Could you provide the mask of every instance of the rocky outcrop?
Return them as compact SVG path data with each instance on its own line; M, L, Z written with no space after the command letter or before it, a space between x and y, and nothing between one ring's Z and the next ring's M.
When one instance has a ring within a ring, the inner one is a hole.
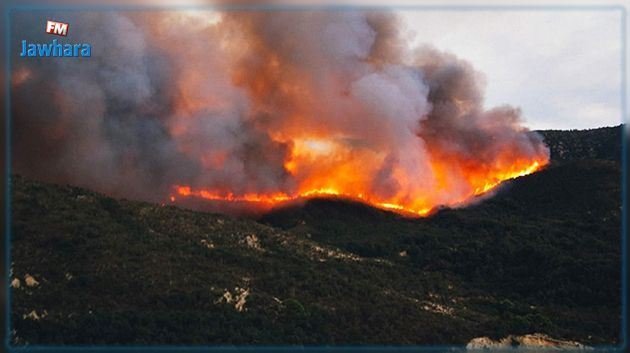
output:
M469 350L492 349L503 350L507 348L535 348L556 349L566 349L570 350L581 349L589 349L591 348L578 342L561 340L552 338L544 334L537 333L519 336L511 335L498 340L494 340L487 337L480 337L472 339L465 347Z

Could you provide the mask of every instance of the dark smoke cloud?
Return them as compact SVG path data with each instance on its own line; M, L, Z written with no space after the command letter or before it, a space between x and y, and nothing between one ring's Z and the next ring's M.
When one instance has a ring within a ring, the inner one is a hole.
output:
M170 65L158 50L148 45L142 30L127 17L111 13L65 13L53 14L17 12L12 20L15 25L13 46L18 47L22 38L32 42L49 42L41 27L48 17L71 22L71 41L92 43L95 51L89 60L71 58L55 59L44 58L35 60L17 57L17 51L13 51L14 71L29 70L33 78L13 86L14 168L16 172L56 182L84 185L117 195L156 200L162 198L174 180L189 178L199 172L195 162L178 153L165 125L172 111L169 89L170 79Z
M468 64L447 53L442 53L430 47L423 47L416 52L416 64L423 69L430 91L428 97L433 109L421 123L421 128L418 135L430 145L446 152L466 157L477 162L492 163L497 157L497 153L505 153L505 148L512 148L513 157L521 156L532 157L546 154L546 148L539 135L522 133L527 130L522 127L521 111L509 106L497 107L485 112L483 107L482 84L484 79Z
M397 19L392 13L347 11L227 12L217 24L209 24L204 17L182 12L124 13L92 12L41 13L17 11L13 16L12 47L18 48L22 39L32 42L51 42L49 36L43 33L43 25L48 17L71 23L69 41L92 43L93 49L91 59L46 59L20 58L13 49L14 72L28 72L29 79L13 81L14 172L49 181L83 185L115 195L150 200L164 200L177 185L223 190L236 194L281 192L293 195L307 179L323 168L339 168L339 157L325 158L292 173L286 166L298 144L322 135L346 153L344 161L353 160L365 166L357 183L383 200L414 201L420 193L432 194L437 203L457 203L470 187L462 174L474 164L489 172L512 160L547 159L547 149L539 138L525 132L518 109L503 107L484 110L481 77L467 62L429 47L410 50L405 42ZM435 170L437 161L447 161L440 166L452 174L448 190Z

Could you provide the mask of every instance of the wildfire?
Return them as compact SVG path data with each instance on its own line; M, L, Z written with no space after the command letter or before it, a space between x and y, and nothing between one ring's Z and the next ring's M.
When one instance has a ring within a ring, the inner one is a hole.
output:
M363 202L378 208L398 212L402 214L425 216L429 214L439 205L432 202L422 195L418 195L418 199L406 203L396 200L382 200L362 192L339 189L333 186L315 189L306 189L291 195L284 193L258 194L252 193L240 195L213 190L200 189L195 191L189 186L176 186L175 190L178 195L186 197L198 197L206 200L234 202L257 203L274 206L297 200L322 197L335 197ZM458 200L454 201L451 205L461 204L473 197L487 193L503 182L533 173L541 169L548 162L545 160L536 160L527 165L516 164L509 170L490 176L482 182L471 186L470 193ZM335 183L334 179L331 175L330 182L331 186ZM171 195L171 201L175 202L175 197Z
M535 172L549 163L549 150L541 136L525 128L521 110L508 104L490 108L485 104L482 75L464 58L435 48L428 37L418 41L429 44L417 46L397 19L396 12L354 10L350 11L304 10L296 11L166 11L110 14L102 18L96 14L84 18L86 28L115 21L134 33L132 46L116 35L99 36L100 46L120 49L120 55L104 55L102 65L50 66L36 60L21 63L10 78L16 101L16 117L16 169L30 175L68 177L64 181L123 196L211 211L238 214L258 214L278 205L302 199L322 197L349 199L403 214L425 216L440 207L459 207L497 187L501 182ZM46 85L29 85L36 80Z
M394 32L385 30L394 24L391 19L373 14L337 14L306 12L300 14L224 14L217 20L209 17L204 31L206 47L196 41L186 53L203 56L204 60L175 60L173 117L167 126L178 152L197 164L194 175L182 176L173 191L173 202L206 200L214 211L229 212L232 207L255 211L302 199L328 197L350 199L403 214L425 216L440 206L453 207L462 206L477 196L488 193L504 181L535 172L548 163L549 153L541 137L523 127L519 109L505 106L488 109L484 106L482 85L478 84L478 74L469 64L453 55L424 46L418 50L383 43L397 43ZM159 30L160 44L188 40L182 37L170 41L162 40ZM212 51L212 60L206 60L206 53Z

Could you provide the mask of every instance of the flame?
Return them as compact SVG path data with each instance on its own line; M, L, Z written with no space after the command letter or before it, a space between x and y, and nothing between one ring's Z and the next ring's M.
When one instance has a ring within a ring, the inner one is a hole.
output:
M548 164L548 150L541 139L530 138L526 129L520 126L520 111L508 107L486 110L483 105L483 92L476 82L476 72L449 54L429 51L410 64L400 61L407 51L382 44L368 35L371 31L363 31L349 25L366 26L377 32L386 28L387 18L353 22L365 15L314 13L292 14L227 14L202 21L204 36L215 40L195 41L184 51L192 58L199 56L204 60L175 60L173 101L174 117L167 126L179 152L198 164L199 171L195 177L182 176L179 184L172 187L178 203L195 198L212 202L228 202L271 207L302 199L321 197L335 197L359 201L379 208L404 214L424 216L441 206L454 207L464 205L477 196L490 192L503 182L535 172ZM159 44L187 41L187 37L178 36L171 40L162 40L164 23L157 23L154 29ZM305 28L326 28L323 35L301 30L303 21L309 23ZM330 33L339 29L339 36L349 36L350 45ZM387 50L403 50L397 54Z
M394 211L402 214L422 216L428 216L439 205L431 202L430 198L419 194L417 199L412 199L407 202L395 199L385 200L370 196L364 192L343 189L335 186L336 181L332 174L328 179L328 187L314 188L315 189L304 188L295 194L279 193L262 194L248 193L241 195L237 195L216 190L202 189L194 190L189 186L175 186L176 194L185 197L196 197L212 201L220 201L254 203L274 206L297 200L304 199L327 197L335 197L363 202L380 209ZM498 172L481 179L475 176L471 176L470 192L462 197L450 203L450 205L458 205L464 203L474 197L488 193L505 181L531 174L541 169L547 164L547 160L540 159L529 163L516 163L507 170ZM171 197L171 201L175 201L175 197Z
M22 104L18 115L25 119L15 130L22 135L17 168L34 175L67 177L72 182L130 198L161 199L166 203L224 212L252 212L297 200L319 197L346 198L403 214L425 216L440 206L459 207L494 189L504 181L535 172L547 164L550 154L541 137L524 129L520 110L509 105L486 108L480 74L465 60L427 45L415 47L392 13L376 11L201 11L196 10L119 14L104 19L120 21L134 33L132 45L120 45L121 36L103 36L104 45L119 48L122 54L103 57L103 65L90 65L78 71L64 64L51 71L31 60L18 65L10 78L21 102L34 94L42 97L42 104ZM98 173L116 170L112 178L93 178Z

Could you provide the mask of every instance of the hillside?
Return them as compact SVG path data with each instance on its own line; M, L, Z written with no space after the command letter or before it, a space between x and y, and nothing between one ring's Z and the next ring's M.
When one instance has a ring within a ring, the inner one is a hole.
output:
M404 252L404 261L412 263L413 267L457 275L470 286L479 287L512 300L523 300L529 303L545 302L580 307L600 303L617 304L619 285L620 188L618 164L606 161L586 161L552 166L534 175L517 179L506 185L494 197L467 208L443 210L431 217L423 219L405 219L397 215L372 210L361 205L329 200L310 200L303 207L279 210L267 216L263 221L308 236L314 240L368 257L382 258L395 260Z
M536 132L543 136L545 142L550 149L552 161L563 161L581 159L597 159L614 160L619 161L621 154L621 136L623 125L612 127L606 127L584 130L541 130Z
M13 236L12 241L13 327L15 344L357 344L465 344L477 337L488 336L494 339L536 333L592 345L617 343L619 334L620 200L620 167L618 161L566 157L538 173L505 183L495 196L467 208L442 210L430 218L412 219L343 200L313 199L302 205L276 210L257 222L160 205L114 199L80 188L47 184L17 176L12 177Z

